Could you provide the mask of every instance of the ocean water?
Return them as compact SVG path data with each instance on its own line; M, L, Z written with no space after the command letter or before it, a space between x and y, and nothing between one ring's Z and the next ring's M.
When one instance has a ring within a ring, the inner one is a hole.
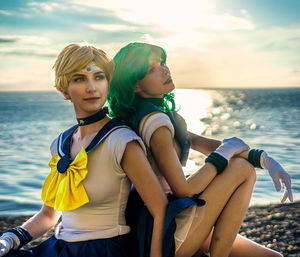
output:
M185 118L191 131L211 138L222 139L234 136L240 137L252 147L266 150L269 154L279 161L292 177L292 188L295 200L300 200L300 88L296 89L245 89L189 90L177 89L175 93L179 111ZM72 105L64 100L58 92L0 92L0 215L10 215L33 214L41 208L42 204L40 195L43 182L49 172L48 163L51 157L49 147L53 139L61 132L74 124L75 119ZM283 192L276 192L270 177L266 171L257 169L257 182L254 189L251 205L260 204L279 203ZM191 150L187 171L195 170L203 164L204 155Z

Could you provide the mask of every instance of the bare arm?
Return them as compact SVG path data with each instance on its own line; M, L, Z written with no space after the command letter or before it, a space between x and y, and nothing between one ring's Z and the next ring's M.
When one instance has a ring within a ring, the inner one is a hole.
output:
M188 131L189 139L190 137L191 147L192 149L200 152L207 156L215 150L217 149L217 147L221 145L221 141L213 139L206 138L202 136L200 136Z
M41 236L45 233L56 224L60 216L58 212L56 211L51 207L44 205L43 206L40 211L24 223L22 226L24 228L28 231L33 238L33 240Z
M154 219L154 223L152 235L151 248L150 257L158 257L162 256L162 234L164 221L165 217L166 207L168 202L166 197L159 182L150 165L143 151L140 146L136 141L131 141L133 142L128 143L125 150L121 163L122 167L129 178L132 181L141 197L146 204L148 208Z
M214 178L217 174L216 168L211 164L207 163L194 174L190 179L186 180L185 176L182 169L181 164L179 160L175 150L173 146L173 141L170 130L166 127L161 127L153 133L150 142L150 146L153 154L161 172L162 172L169 184L171 188L175 195L179 197L188 196L192 196L203 191L206 187Z
M191 147L192 149L200 152L207 156L217 149L221 144L222 142L218 140L207 138L197 135L191 132L188 132L189 138L190 136ZM236 156L238 156L247 160L248 160L248 156L249 150L247 150Z

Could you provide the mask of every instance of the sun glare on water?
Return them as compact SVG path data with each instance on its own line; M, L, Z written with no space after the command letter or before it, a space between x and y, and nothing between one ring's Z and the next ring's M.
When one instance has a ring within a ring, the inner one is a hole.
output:
M178 113L185 118L188 128L188 130L196 134L201 135L206 128L200 119L207 117L208 109L212 106L213 102L212 95L207 92L203 90L181 89L176 89L175 92L176 105L179 109Z

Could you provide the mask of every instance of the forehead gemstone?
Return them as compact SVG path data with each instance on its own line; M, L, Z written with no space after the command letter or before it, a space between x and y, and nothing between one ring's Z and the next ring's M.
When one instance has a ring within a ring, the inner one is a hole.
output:
M94 64L96 63L92 63L90 64L85 68L80 71L83 72L89 72L87 73L94 71L99 71L97 70L101 71L101 69L96 65Z

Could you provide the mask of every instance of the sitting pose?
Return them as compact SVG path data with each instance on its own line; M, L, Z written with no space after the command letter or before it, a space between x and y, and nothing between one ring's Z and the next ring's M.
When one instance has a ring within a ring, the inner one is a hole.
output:
M154 257L162 256L162 234L166 208L168 201L145 155L145 147L141 139L127 126L116 119L110 119L107 115L107 109L105 105L114 68L114 62L101 50L89 45L70 44L64 48L58 56L54 66L55 72L55 86L73 105L78 124L60 134L53 142L51 146L52 159L49 164L51 171L44 183L42 191L42 199L44 204L40 211L21 226L9 230L0 237L0 256L22 256L53 257L57 256L66 257L110 257L133 256L128 238L130 229L125 220L125 211L132 182L152 215L154 220L153 225L150 256ZM17 250L24 245L41 236L56 224L61 215L61 222L57 227L54 235L36 247L26 250Z
M281 254L269 249L238 235L239 228L247 211L256 179L255 167L267 169L274 182L276 189L280 190L282 184L286 188L282 201L286 201L287 197L292 201L291 184L290 176L280 165L264 151L260 150L250 149L241 139L235 138L226 139L221 142L217 140L208 139L188 132L184 120L175 110L174 96L171 92L174 87L170 72L166 64L166 52L160 47L144 43L131 43L121 49L114 58L115 66L115 71L108 98L112 115L123 121L134 129L142 138L147 147L149 160L166 193L175 195L177 197L191 197L197 195L207 203L202 206L193 205L176 215L176 229L174 233L175 245L175 256L182 257L196 256L204 252L216 257L229 256L241 256L245 257L262 256L281 256ZM190 147L208 156L203 166L191 176L186 179L182 167L186 162Z

